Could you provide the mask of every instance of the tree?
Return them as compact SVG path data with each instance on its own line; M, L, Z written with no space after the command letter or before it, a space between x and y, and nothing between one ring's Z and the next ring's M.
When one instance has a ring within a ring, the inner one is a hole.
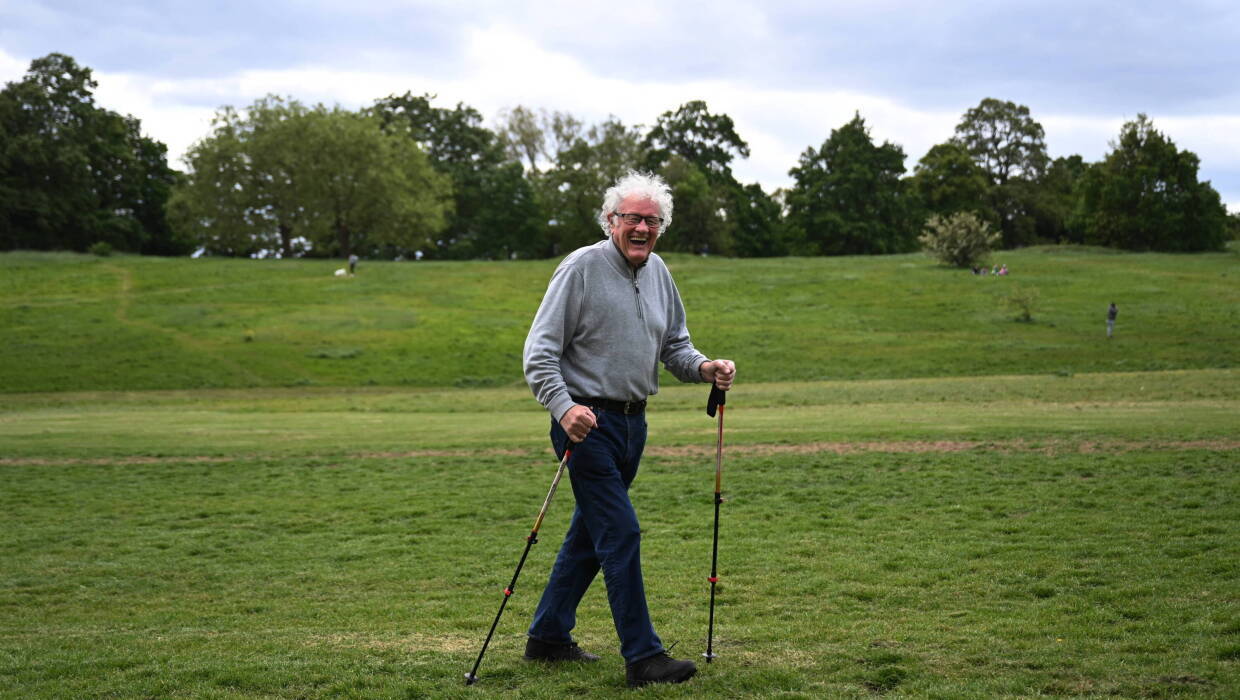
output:
M1015 320L1020 322L1029 323L1033 322L1033 312L1038 309L1040 295L1038 289L1019 285L1012 285L1007 294L1001 298L1001 302L1004 306L1018 314Z
M1029 200L1038 238L1045 241L1083 243L1083 234L1070 226L1078 195L1078 187L1088 167L1080 155L1055 158L1050 164L1043 178L1037 184Z
M304 206L307 181L298 174L305 158L307 118L311 110L297 101L268 96L257 100L243 115L228 105L214 115L212 135L193 145L185 157L193 173L186 186L179 189L170 209L186 231L194 231L200 244L208 253L222 255L253 255L263 251L276 252L285 257L307 254L310 242L305 231L307 211ZM197 214L210 212L204 219L194 219Z
M744 187L734 177L730 167L734 157L748 158L750 147L736 132L733 120L727 114L712 114L703 100L686 102L676 110L663 113L642 142L647 149L646 168L663 174L673 187L676 204L676 243L669 243L673 249L706 250L717 253L750 256L787 254L788 247L779 206L756 183ZM702 187L699 176L706 182Z
M541 117L531 109L519 105L509 110L501 111L498 119L499 129L498 133L499 139L508 157L519 162L523 160L528 161L527 171L537 175L539 162L547 156L543 123L546 119L545 114Z
M1041 176L1048 162L1045 148L1043 127L1030 117L1029 107L986 97L977 107L967 110L956 130L958 140L974 157L982 169L992 178L993 184L1000 186L1017 177L1035 180Z
M140 121L99 107L94 103L92 71L66 55L53 53L33 61L23 80L8 83L0 95L0 234L0 249L24 248L85 250L95 242L105 242L117 249L134 252L172 254L186 252L185 244L174 237L165 217L165 205L176 174L166 163L166 146L141 135Z
M451 182L434 171L418 144L400 128L383 130L375 117L320 105L312 108L271 96L257 101L243 115L227 106L216 115L211 134L194 145L186 156L193 172L177 193L173 208L178 220L210 254L245 255L279 250L283 254L340 255L402 255L427 246L443 230L450 207Z
M1199 158L1190 151L1180 151L1171 140L1157 130L1145 114L1139 114L1137 119L1123 124L1118 141L1111 143L1112 150L1103 160L1086 170L1080 185L1080 198L1074 222L1081 230L1087 243L1137 250L1177 251L1221 250L1227 238L1227 213L1219 195L1208 182L1198 182Z
M710 114L705 101L695 100L682 105L674 112L668 111L661 115L654 126L646 135L643 144L647 152L646 166L651 172L660 170L676 155L699 168L713 183L735 184L729 165L736 154L747 159L750 153L748 145L735 131L733 120L725 114Z
M915 208L900 177L905 172L903 148L886 141L879 147L874 144L862 118L857 114L852 120L832 133L819 149L808 148L802 155L797 166L789 171L796 182L788 194L789 224L814 254L836 255L897 253L915 249L916 227Z
M494 132L482 126L482 117L476 110L461 103L450 109L433 106L434 95L415 96L408 92L401 96L394 95L377 101L371 109L386 130L396 129L424 149L434 170L451 179L454 203L446 228L426 251L429 255L451 258L487 258L506 257L514 252L527 255L542 251L545 223L533 185L523 177L519 163L505 154L504 145Z
M986 172L976 163L965 146L957 141L949 141L932 147L915 167L910 183L921 204L929 214L949 215L961 211L972 211L983 217L993 217L993 223L998 224L998 218L989 207L989 194L990 182Z
M725 187L713 187L708 177L699 167L679 155L673 155L662 169L662 175L672 189L675 215L673 225L663 245L669 250L696 253L708 252L727 255L732 253L731 227L725 209L727 203L720 194L729 192Z
M535 189L526 178L520 162L508 161L482 173L480 189L502 206L484 206L479 208L472 218L477 230L486 233L472 238L476 246L469 257L482 258L545 258L548 254L544 232L546 215Z
M1029 107L986 97L977 107L967 110L956 128L956 140L963 145L991 180L990 197L991 208L997 213L1005 245L1011 247L1032 243L1036 236L1036 225L1029 211L1034 187L1029 186L1042 178L1049 160L1045 148L1043 127L1030 117Z
M411 138L394 130L383 131L375 118L336 108L329 110L320 105L306 115L296 131L305 140L296 165L295 176L305 184L298 187L306 232L318 252L345 257L355 252L365 255L406 255L429 246L446 227L451 204L451 181L433 170L426 155Z
M1001 237L999 233L993 232L986 221L972 212L960 211L947 216L932 214L927 221L925 229L919 238L924 250L944 264L955 267L969 267L983 261Z
M785 231L780 201L765 192L759 184L753 183L743 187L739 186L731 190L731 203L727 210L734 216L732 230L733 252L740 257L768 257L789 255L791 248Z
M597 220L603 193L625 172L643 161L644 153L640 135L637 129L626 126L614 116L583 130L579 121L567 114L555 113L548 122L551 143L552 165L535 180L548 215L548 255L558 254L597 240L602 235ZM679 222L680 203L677 199L676 217Z
M169 215L178 230L194 239L199 247L211 255L248 256L268 248L281 249L285 255L291 254L288 245L279 245L269 219L273 212L263 201L268 198L263 187L263 181L253 174L252 160L246 153L249 125L232 107L223 107L213 118L211 135L193 144L184 156L191 173L174 191L169 203ZM282 231L288 240L292 228Z

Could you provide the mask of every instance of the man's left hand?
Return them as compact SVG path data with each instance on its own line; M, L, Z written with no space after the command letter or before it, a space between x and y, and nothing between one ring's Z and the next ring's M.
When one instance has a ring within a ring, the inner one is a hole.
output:
M720 389L725 391L729 390L734 380L736 369L733 361L725 359L718 359L704 362L698 368L704 381L713 383Z

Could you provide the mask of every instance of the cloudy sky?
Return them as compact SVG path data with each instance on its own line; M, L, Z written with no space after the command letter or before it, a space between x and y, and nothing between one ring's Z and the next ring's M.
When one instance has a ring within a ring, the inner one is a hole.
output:
M1233 211L1240 211L1240 3L1230 0L1096 2L1092 0L990 1L820 0L591 2L587 0L247 0L168 0L0 0L0 83L21 78L32 59L59 51L95 71L98 104L139 118L149 135L167 144L175 167L187 147L207 133L214 110L224 105L242 107L269 93L356 109L391 94L436 93L440 107L465 102L492 122L501 110L518 105L566 111L592 124L613 114L629 125L651 125L660 114L696 98L733 118L752 155L733 167L738 179L773 189L791 183L787 173L805 148L818 145L859 111L876 139L902 145L910 170L931 146L949 138L963 113L987 96L1027 105L1043 127L1051 156L1079 154L1091 161L1102 159L1123 123L1145 112L1180 148L1195 151L1202 161L1201 178L1211 180Z

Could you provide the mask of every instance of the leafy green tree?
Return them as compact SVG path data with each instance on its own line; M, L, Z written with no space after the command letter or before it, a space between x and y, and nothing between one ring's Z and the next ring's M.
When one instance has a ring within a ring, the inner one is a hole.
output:
M1146 115L1140 113L1137 119L1124 124L1111 152L1099 163L1092 166L1085 172L1080 185L1080 198L1075 220L1087 243L1136 250L1181 251L1221 250L1227 238L1227 213L1219 195L1209 183L1198 181L1199 158L1189 150L1180 151L1172 141L1156 129Z
M885 141L881 146L874 144L859 113L850 122L835 130L819 149L808 148L802 155L797 166L789 170L796 182L788 194L788 221L813 254L831 255L874 254L905 252L916 248L916 208L901 177L905 170L903 148Z
M932 147L915 167L910 183L921 204L929 214L949 215L961 211L972 211L981 216L991 218L996 225L999 219L990 208L989 199L990 182L986 172L976 163L967 149L959 142L949 141Z
M548 123L553 161L551 166L537 177L541 199L549 215L547 255L560 254L597 240L602 234L596 219L604 191L625 172L643 161L644 151L639 132L613 117L584 129L579 121L569 115L556 113ZM677 199L675 219L679 222L680 203Z
M1027 106L985 97L977 106L966 111L956 129L956 140L963 145L990 179L992 186L989 190L990 206L997 215L1005 246L1012 247L1030 244L1036 240L1036 222L1031 212L1036 183L1040 182L1049 161L1044 141L1044 128L1031 117Z
M729 191L725 188L712 186L710 179L698 166L678 155L673 155L660 171L672 190L674 205L674 220L665 241L659 244L669 250L696 253L711 253L727 255L732 253L731 225L726 216L725 201L721 195Z
M305 233L306 218L314 213L304 208L307 182L299 174L308 141L305 132L311 110L297 101L269 95L258 100L242 114L229 106L221 108L213 118L212 134L193 145L185 157L193 173L186 186L179 189L170 209L185 230L194 232L201 246L209 253L220 255L250 255L265 251L278 251L285 257L307 254L309 239ZM202 219L192 218L193 213L211 213Z
M426 155L413 140L395 130L381 130L375 118L336 108L329 110L320 105L306 115L298 135L305 139L294 175L305 183L300 187L305 234L314 242L316 252L347 257L351 253L404 255L429 246L446 226L451 205L451 182L432 169Z
M505 154L504 144L494 132L482 126L482 117L476 110L461 103L450 109L433 106L434 95L416 96L408 92L400 96L393 95L377 101L370 111L380 119L385 130L397 129L425 149L433 169L451 179L454 205L448 216L447 226L425 251L431 257L460 258L500 258L513 254L530 255L544 248L545 222L534 186L523 176L518 162Z
M33 61L23 80L8 83L0 94L0 216L0 249L24 248L85 250L99 240L117 249L134 252L172 254L186 252L186 244L174 237L165 217L165 206L177 173L167 166L165 146L142 135L139 120L98 107L94 101L92 71L65 54L53 53Z
M585 135L594 152L593 159L600 174L600 180L608 186L645 159L646 150L639 129L626 126L616 117L611 116L599 124L591 126ZM601 189L598 194L601 202L602 193Z
M444 228L450 207L451 182L434 171L418 144L399 128L383 130L375 117L320 105L310 109L298 103L271 96L257 101L243 115L228 107L217 113L212 134L196 143L186 156L192 171L171 206L178 220L210 254L249 255L262 251L329 256L406 254L429 245Z
M659 171L675 156L679 156L701 170L713 183L734 184L730 164L736 154L747 159L750 153L748 145L735 131L733 120L727 114L712 114L704 101L696 100L681 105L675 112L668 111L662 114L644 139L644 146L647 151L646 168L651 171Z
M476 229L487 234L473 238L480 243L469 257L482 258L538 258L547 256L547 239L544 232L545 211L536 190L525 176L521 164L513 161L508 161L482 173L481 189L498 202L504 202L505 207L490 206L480 207L474 217Z
M1088 167L1080 155L1053 159L1041 180L1034 186L1034 190L1028 198L1031 204L1030 210L1035 222L1038 239L1046 241L1080 243L1084 242L1082 233L1070 226L1078 195L1078 187Z
M784 224L781 205L778 200L765 192L758 183L742 186L731 189L731 203L727 210L733 217L732 224L733 252L739 257L770 257L788 255L792 250Z
M281 249L286 256L292 253L289 245L280 245L269 219L274 215L279 227L279 216L263 201L268 201L263 180L256 175L261 166L256 169L246 151L251 130L243 117L230 107L223 107L213 118L211 134L192 145L185 155L191 174L173 191L169 204L169 215L177 230L191 237L208 255L249 256L267 248ZM291 235L291 226L287 224L283 231L286 238Z
M780 206L756 184L742 186L732 174L731 163L738 156L746 159L750 153L749 145L736 132L734 122L727 114L712 114L704 101L695 100L661 115L643 140L647 151L646 168L663 174L673 187L676 205L676 242L668 241L672 248L749 256L785 255L789 248Z
M978 106L967 110L956 129L957 139L974 157L985 172L991 177L994 184L1000 186L1015 178L1038 179L1048 163L1044 141L1044 129L1037 121L1033 120L1028 107L992 98L984 98Z
M314 246L308 234L308 219L318 213L307 207L310 197L308 178L301 175L310 142L306 133L311 110L298 101L269 96L257 100L243 113L229 106L222 107L213 118L211 134L192 145L185 157L192 172L183 186L178 188L169 209L181 229L191 233L205 251L212 255L245 256L278 251L284 257L307 254Z

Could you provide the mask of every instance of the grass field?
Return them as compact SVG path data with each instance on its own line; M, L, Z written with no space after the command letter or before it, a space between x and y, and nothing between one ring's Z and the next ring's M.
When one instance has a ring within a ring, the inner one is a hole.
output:
M1236 697L1240 694L1240 384L1235 255L1140 256L1048 248L1004 256L1016 278L980 279L935 268L920 258L766 261L673 260L699 344L738 358L742 379L728 400L715 662L686 685L628 691L601 581L582 603L577 636L603 662L565 669L520 661L525 630L572 510L571 490L560 489L473 687L463 686L556 467L546 445L547 417L521 384L514 358L551 264L363 265L356 279L333 280L330 263L165 260L21 254L0 256L0 378L0 698L368 698L759 697L763 698ZM671 385L651 401L649 447L632 494L642 520L645 574L656 627L678 656L705 651L716 424L703 414L704 386ZM1025 273L1048 280L1033 324L1013 322L998 297ZM1105 342L1101 313L1113 293L1121 308L1118 338Z
M3 471L0 681L11 697L541 697L628 695L601 586L583 603L579 640L605 658L591 668L549 669L519 661L524 630L571 510L571 491L560 492L473 688L462 686L555 467L543 442L547 418L518 390L291 390L9 395L0 414ZM1240 545L1235 538L1240 370L740 385L729 402L716 662L687 685L645 692L666 697L1116 697L1232 697L1240 683ZM633 495L642 516L649 592L660 633L690 655L704 650L711 515L713 422L701 413L701 387L668 387L651 409L652 441Z
M0 255L0 325L7 341L0 347L0 387L6 392L328 386L476 387L521 385L520 355L523 339L556 261L469 263L363 262L355 278L334 278L338 261L201 260L16 253ZM667 255L684 297L695 342L710 354L735 358L750 382L1227 368L1240 365L1240 251L1197 255L1126 254L1078 248L1047 247L1003 253L1012 277L981 277L937 266L924 255L833 258L742 260ZM1003 300L1021 287L1038 293L1033 323L1018 323ZM1104 336L1105 309L1113 299L1120 307L1117 337L1108 344Z

